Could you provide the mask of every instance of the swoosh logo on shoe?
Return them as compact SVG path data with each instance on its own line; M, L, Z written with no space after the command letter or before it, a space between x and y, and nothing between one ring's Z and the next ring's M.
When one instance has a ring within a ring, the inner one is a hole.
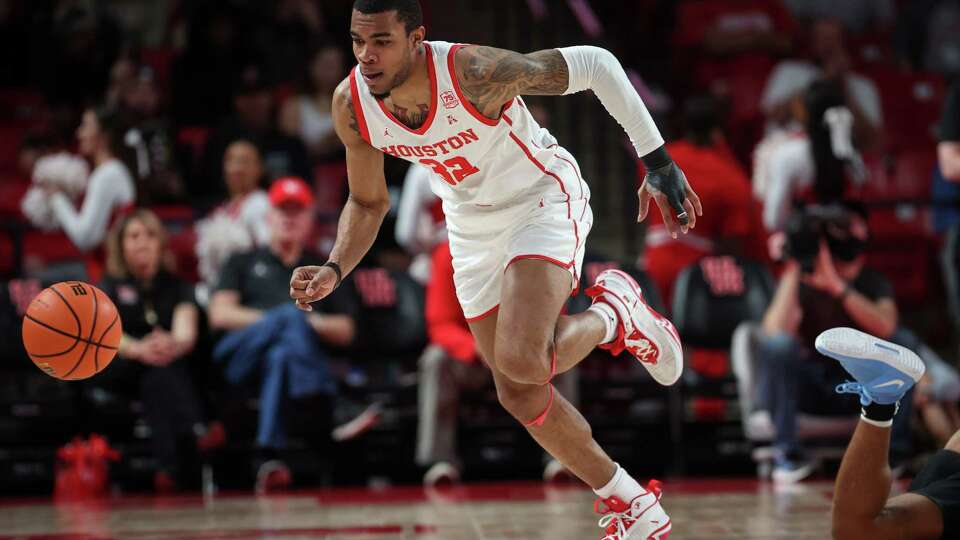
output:
M901 380L895 379L882 384L877 385L873 388L882 388L890 386L896 386L897 388L902 387L905 383Z
M875 346L880 349L898 355L896 356L900 356L900 351L894 348L884 345L880 343L875 343Z

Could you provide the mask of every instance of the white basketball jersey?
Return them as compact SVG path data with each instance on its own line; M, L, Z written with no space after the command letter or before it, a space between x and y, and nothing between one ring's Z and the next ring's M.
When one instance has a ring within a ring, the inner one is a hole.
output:
M431 101L428 115L421 128L411 129L398 121L381 100L373 96L355 67L350 74L353 103L361 135L369 144L385 153L428 167L431 171L431 189L444 201L443 208L448 218L470 214L478 208L492 209L543 196L552 190L568 200L590 198L573 156L557 145L556 139L536 122L519 97L503 106L499 120L486 119L464 96L454 71L454 55L462 45L434 41L424 43L431 87Z

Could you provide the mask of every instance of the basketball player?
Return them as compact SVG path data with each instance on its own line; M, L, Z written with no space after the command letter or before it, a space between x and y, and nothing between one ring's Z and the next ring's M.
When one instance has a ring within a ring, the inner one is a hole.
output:
M933 456L911 483L908 492L888 499L891 485L891 475L888 462L891 427L901 399L924 374L925 368L920 358L910 350L850 328L834 328L819 335L815 344L818 351L839 361L855 380L838 386L837 393L852 393L860 396L861 418L843 458L836 483L833 507L833 537L845 540L931 540L960 538L960 432L956 433L942 450Z
M617 353L625 349L637 358L660 384L674 384L682 370L681 346L674 326L647 306L635 281L622 271L604 271L588 291L595 301L586 313L561 317L562 304L578 286L585 239L593 222L588 189L575 158L531 117L520 95L563 95L591 89L626 131L649 172L639 192L640 220L646 216L650 199L656 200L671 235L694 228L701 203L665 150L662 137L614 55L595 47L574 47L523 54L489 47L426 41L417 0L355 0L349 29L358 64L336 90L333 106L334 127L346 147L350 195L340 219L336 243L325 266L296 268L291 280L291 295L304 310L334 289L367 252L390 205L383 172L383 153L430 167L432 188L442 200L448 228L458 297L481 354L493 372L499 400L543 448L596 491L603 503L601 524L605 540L667 538L672 523L660 505L660 486L653 481L646 489L609 458L593 439L590 427L580 413L554 391L551 378L574 367L598 345Z

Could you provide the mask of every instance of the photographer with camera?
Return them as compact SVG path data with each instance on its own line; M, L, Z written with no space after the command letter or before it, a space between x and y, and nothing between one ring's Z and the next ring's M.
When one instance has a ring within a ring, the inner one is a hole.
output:
M892 285L884 276L866 266L863 252L869 238L866 209L857 203L846 202L823 206L809 206L792 214L785 224L781 253L773 253L774 257L785 261L785 268L773 300L763 319L763 336L759 348L759 376L761 407L769 410L776 429L775 444L778 454L775 460L773 478L777 483L794 483L810 475L817 466L805 456L797 436L796 417L799 412L821 415L849 415L849 403L834 392L835 387L847 379L843 370L813 349L814 340L822 331L835 327L851 327L885 338L892 336L897 329L898 317ZM895 461L904 458L909 450L909 410L898 415L893 430L891 455ZM905 399L901 406L907 410L910 401Z

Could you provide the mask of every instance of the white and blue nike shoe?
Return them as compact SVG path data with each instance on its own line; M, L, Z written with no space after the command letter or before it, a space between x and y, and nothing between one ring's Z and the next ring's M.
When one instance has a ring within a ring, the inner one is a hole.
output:
M849 382L837 386L837 393L852 393L860 395L861 405L866 406L872 403L888 405L897 403L912 386L923 376L925 369L923 362L913 351L854 329L841 327L828 330L820 334L815 341L815 348L822 354L838 360L845 369L858 382Z

